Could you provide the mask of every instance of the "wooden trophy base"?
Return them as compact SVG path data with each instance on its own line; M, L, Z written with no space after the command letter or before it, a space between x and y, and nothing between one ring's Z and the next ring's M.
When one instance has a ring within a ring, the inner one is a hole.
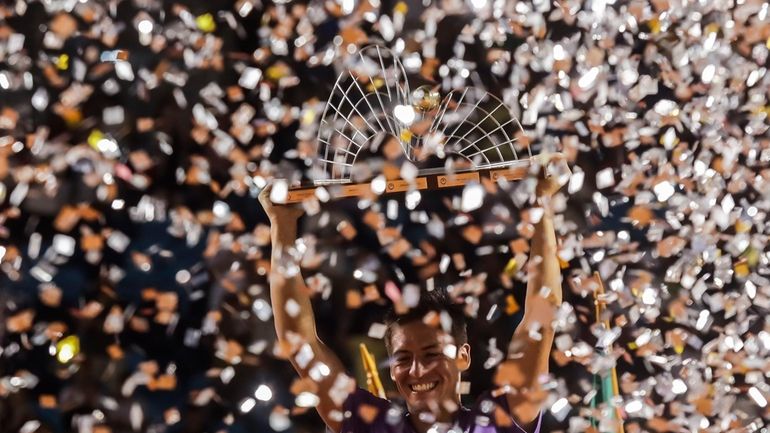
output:
M461 187L473 182L480 183L482 178L487 178L495 182L501 178L510 181L521 180L527 176L531 164L531 160L519 160L504 167L498 168L447 173L442 169L432 169L420 171L417 177L411 182L403 179L387 180L383 194L405 192L412 188L423 191L438 190L449 188ZM290 188L287 195L285 203L289 204L302 202L314 196L317 189L322 187L326 189L331 199L361 197L372 193L372 182L356 183L321 185Z

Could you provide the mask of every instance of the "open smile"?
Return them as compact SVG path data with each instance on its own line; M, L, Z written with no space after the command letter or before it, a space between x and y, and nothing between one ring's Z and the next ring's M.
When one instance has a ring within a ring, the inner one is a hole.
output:
M438 384L437 380L434 382L418 383L410 385L410 389L414 392L427 392L432 390L435 389Z

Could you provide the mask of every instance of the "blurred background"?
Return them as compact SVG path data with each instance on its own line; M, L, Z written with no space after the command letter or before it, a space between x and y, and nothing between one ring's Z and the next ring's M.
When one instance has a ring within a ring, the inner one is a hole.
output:
M766 432L770 292L766 216L770 206L769 80L770 12L764 1L606 0L301 1L7 0L0 9L0 432L323 432L319 417L291 392L295 376L288 362L277 357L268 291L269 228L256 196L270 178L301 179L312 161L319 120L350 47L378 41L401 55L410 83L434 83L442 94L471 85L487 90L507 104L524 128L518 138L535 152L565 152L574 175L555 198L565 297L558 319L543 431L576 431L618 431L612 417L618 407L627 432ZM464 305L469 319L473 361L466 404L491 386L491 377L523 312L533 186L531 179L488 190L474 188L425 194L409 204L399 195L306 204L301 225L303 274L312 289L320 334L364 385L357 345L363 341L374 352L388 389L387 361L377 325L392 301L386 286L411 299L424 287L448 287ZM595 323L592 272L604 280L607 328ZM601 402L601 383L616 365L621 395Z

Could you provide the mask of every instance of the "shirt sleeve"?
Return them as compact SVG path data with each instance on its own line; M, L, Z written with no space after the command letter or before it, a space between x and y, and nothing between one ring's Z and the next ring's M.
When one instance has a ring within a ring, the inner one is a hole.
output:
M390 406L389 401L375 396L369 392L360 388L356 388L347 398L343 405L343 414L344 418L341 427L341 433L356 433L373 431L376 426L384 424L386 413Z
M513 433L541 433L543 411L539 412L536 420L531 423L527 429L521 426L513 417L505 394L494 396L490 393L485 393L478 401L476 409L476 413L482 413L489 418L491 423L496 425L498 432ZM499 411L503 412L495 414L494 411Z

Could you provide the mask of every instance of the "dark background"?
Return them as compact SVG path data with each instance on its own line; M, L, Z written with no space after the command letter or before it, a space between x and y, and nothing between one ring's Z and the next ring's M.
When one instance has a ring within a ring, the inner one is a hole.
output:
M2 2L0 67L9 84L1 86L0 208L0 432L109 431L187 432L270 431L269 415L282 407L292 410L290 431L322 431L317 414L295 409L289 387L295 376L288 363L274 357L272 321L259 319L254 307L267 299L267 221L256 199L261 180L300 173L305 166L302 130L313 136L320 113L316 108L311 126L302 126L296 111L270 119L269 108L308 108L327 98L341 65L311 65L293 44L298 35L313 36L313 51L323 52L341 31L356 28L379 40L379 17L394 14L393 2L381 1L373 24L356 16L339 16L319 2L257 3L241 17L242 1ZM561 193L557 230L563 246L576 254L563 268L565 301L574 308L575 326L562 334L593 347L597 336L590 293L572 290L567 281L600 270L612 293L609 319L621 332L612 357L597 350L582 358L553 357L554 398L568 397L572 408L567 418L545 412L545 431L566 430L574 420L589 418L589 403L580 401L592 387L592 368L616 357L625 400L642 399L651 412L628 414L627 431L670 431L708 418L713 432L766 421L768 413L747 396L749 374L762 368L745 361L764 358L769 348L759 340L767 307L765 212L767 147L766 78L745 85L747 73L767 64L767 24L758 7L674 6L664 2L644 3L635 27L627 24L641 2L617 2L601 14L581 6L504 5L494 17L444 3L433 6L445 14L437 22L437 63L450 64L461 44L471 72L468 81L504 98L520 116L522 101L539 91L573 98L566 111L547 100L536 113L543 123L523 125L534 150L564 150L575 173L585 172L583 187ZM351 369L360 369L356 343L364 340L377 355L383 380L389 377L381 343L364 337L390 304L382 291L386 281L424 286L430 274L436 286L457 285L486 272L484 292L465 301L478 304L478 317L469 321L473 363L466 379L472 384L467 403L490 386L493 371L484 367L491 345L504 349L522 313L503 314L509 293L524 306L525 272L503 277L523 206L513 203L517 185L491 196L462 223L448 202L462 191L424 195L418 208L446 231L439 238L402 206L395 218L382 217L416 247L427 242L436 252L427 265L390 257L365 219L367 211L384 216L390 196L363 209L354 199L323 205L319 213L302 219L302 231L323 259L303 270L304 276L325 275L332 288L314 297L319 333ZM213 136L193 115L196 103L213 114L220 131L233 136L231 115L244 103L254 108L254 137L218 153ZM425 26L425 5L410 1L402 36L409 51L421 51L415 37ZM345 300L370 285L353 277L355 269L373 269L380 299L349 309ZM694 223L693 215L719 205L728 194L736 204L725 226ZM637 74L659 80L655 90L640 98L620 76L624 59ZM242 99L228 97L226 91L237 88L243 66L259 67L264 77L256 89L241 89ZM100 52L124 49L135 78L120 77L113 63L99 62ZM56 361L56 343L70 334L80 337L80 354L70 362ZM685 34L695 25L716 25L717 51L704 54L704 38ZM564 44L569 62L560 78L556 67L540 64L556 43ZM261 383L270 386L275 396L244 414L239 408ZM95 130L116 140L118 156L101 154L88 143ZM154 44L143 45L135 25L139 16L153 20ZM669 178L677 191L671 200L655 200L653 186ZM677 266L703 279L704 292L680 284ZM654 112L656 102L674 100L682 114L665 117ZM445 272L429 271L443 257L464 256L465 269L451 263ZM582 90L576 83L593 66L603 67L597 82ZM703 58L720 65L714 83L702 83ZM71 257L53 246L57 233L77 241ZM46 42L60 21L75 28L56 45ZM61 110L67 96L87 94L77 83L89 86L92 93L70 107L70 118ZM124 121L106 125L104 109L122 106ZM123 329L112 334L103 327L110 311L116 311ZM596 172L610 167L615 185L596 187ZM670 396L671 380L680 376L689 385L686 394ZM346 240L335 228L343 219L356 227L356 237ZM726 261L703 260L701 252L709 246L718 247ZM690 49L691 68L677 62L677 42ZM491 57L496 51L510 54L501 72L494 72ZM723 349L726 334L755 346ZM118 230L129 239L125 248L114 248L108 241ZM462 236L471 225L485 231L477 244ZM196 28L195 18L210 14L216 29ZM286 55L273 53L270 39L289 41ZM105 243L87 253L83 242L91 234ZM640 349L632 344L644 331L652 332L651 342ZM277 76L299 78L290 86L267 76L278 65ZM21 50L8 50L11 35L25 36ZM707 327L695 327L701 310L712 312ZM665 147L663 135L674 126L677 144ZM589 240L623 232L628 236L604 243ZM710 175L692 171L697 160L714 170ZM227 205L221 219L211 217L217 201ZM483 34L484 26L502 30L493 41ZM668 236L684 243L666 254ZM158 294L172 294L171 307L163 307ZM758 295L747 297L747 280L757 287ZM652 290L652 305L642 302L644 289ZM737 264L749 265L749 275L737 275ZM750 246L732 244L747 232ZM437 71L415 80L442 80ZM72 212L79 216L73 225L61 223ZM507 218L492 210L497 204L511 213ZM51 290L62 298L51 302L43 299ZM39 269L48 270L52 281L41 280ZM704 399L715 402L710 410L698 406ZM768 390L761 377L757 388L767 397ZM505 227L499 235L490 230L496 223ZM218 87L222 97L204 96ZM678 334L686 342L683 349L674 341ZM34 257L34 239L40 239L39 253ZM693 122L696 111L709 121ZM32 100L44 92L48 103ZM162 376L172 385L156 385Z

